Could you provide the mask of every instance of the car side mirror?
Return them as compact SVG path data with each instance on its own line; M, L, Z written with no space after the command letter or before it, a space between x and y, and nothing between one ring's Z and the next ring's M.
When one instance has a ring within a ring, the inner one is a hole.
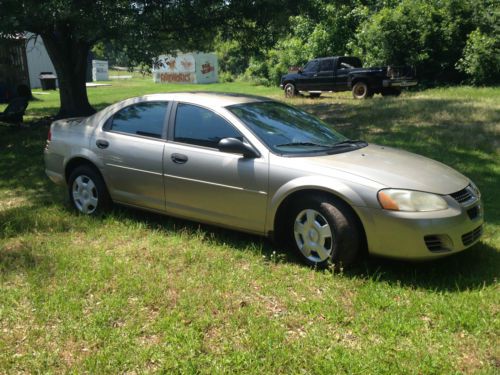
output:
M229 153L236 154L240 154L247 158L256 158L261 155L251 146L245 143L238 139L234 138L222 138L218 143L218 147L219 151Z
M302 74L303 73L303 69L301 68L299 68L298 71L299 74Z

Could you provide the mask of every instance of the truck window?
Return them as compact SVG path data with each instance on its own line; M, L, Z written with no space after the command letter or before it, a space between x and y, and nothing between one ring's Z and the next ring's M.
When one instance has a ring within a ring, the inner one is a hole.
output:
M334 70L333 59L325 59L320 61L320 71L332 71Z
M311 60L313 61L308 62L305 66L303 70L305 72L314 72L318 71L319 63L319 61L315 60Z
M348 56L349 57L339 57L337 65L337 69L340 69L361 68L362 66L360 59L356 57L352 57Z

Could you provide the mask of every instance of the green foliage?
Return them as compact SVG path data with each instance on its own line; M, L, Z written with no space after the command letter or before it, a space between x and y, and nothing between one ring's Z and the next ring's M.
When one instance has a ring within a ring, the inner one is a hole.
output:
M363 57L368 64L391 64L398 65L409 64L416 68L420 79L424 81L435 81L442 82L457 81L461 78L454 66L460 56L465 43L465 37L472 27L472 6L468 3L462 1L448 0L437 2L426 0L403 0L394 8L384 8L372 16L367 22L360 26L355 41L351 44L353 52Z
M225 59L239 58L236 70L228 64L227 71L238 76L245 65L244 77L255 81L257 77L275 86L291 66L301 65L311 58L317 57L352 54L361 58L366 66L381 65L410 65L415 68L420 82L426 84L459 83L468 75L472 83L488 82L493 84L497 79L485 80L477 74L487 74L491 68L494 75L498 68L498 63L494 57L499 55L492 49L489 58L485 54L488 43L499 40L499 19L500 7L497 0L476 0L468 2L460 0L400 0L372 1L360 0L348 2L340 0L307 0L299 13L288 19L288 28L283 28L272 45L259 47L250 52L246 49L245 56L240 53L246 44L243 40L231 42L241 47L226 51ZM463 65L457 62L472 59L472 54L478 60L481 54L481 68L477 63L466 71ZM469 36L477 27L484 37L469 41L465 51Z
M483 34L478 28L469 35L466 46L463 53L463 57L457 62L457 68L467 74L470 80L474 84L496 84L500 83L500 44L499 39Z
M289 28L286 34L281 37L272 48L267 50L259 59L261 64L267 66L257 69L250 65L245 75L264 74L262 77L268 80L270 84L277 84L283 74L287 73L289 66L301 66L311 58L324 56L343 55L348 52L348 44L353 38L357 25L368 16L367 7L360 5L346 5L342 2L318 1L313 3L313 7L308 9L308 13L289 18Z

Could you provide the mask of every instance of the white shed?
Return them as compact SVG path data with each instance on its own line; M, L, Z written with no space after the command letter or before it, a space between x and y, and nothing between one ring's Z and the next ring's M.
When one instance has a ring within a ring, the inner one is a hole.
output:
M161 55L153 65L153 80L157 83L190 83L192 84L213 83L218 81L218 61L215 53L206 53L192 52L190 53L178 53L176 56L172 55Z
M30 86L32 89L37 88L41 88L41 85L39 77L42 72L51 72L57 74L51 60L47 52L42 39L39 35L35 38L34 34L26 33L26 54Z

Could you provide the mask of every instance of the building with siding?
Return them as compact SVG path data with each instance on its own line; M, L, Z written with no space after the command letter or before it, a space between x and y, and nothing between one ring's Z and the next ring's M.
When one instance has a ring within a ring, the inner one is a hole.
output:
M29 75L29 81L31 89L37 88L41 88L41 83L39 77L42 72L51 72L55 74L55 69L44 45L42 38L33 34L26 34L26 57Z

